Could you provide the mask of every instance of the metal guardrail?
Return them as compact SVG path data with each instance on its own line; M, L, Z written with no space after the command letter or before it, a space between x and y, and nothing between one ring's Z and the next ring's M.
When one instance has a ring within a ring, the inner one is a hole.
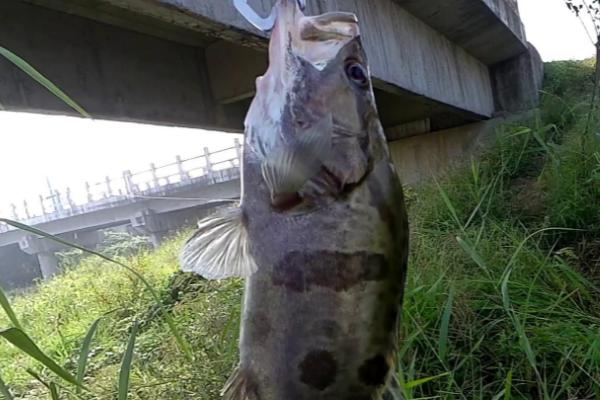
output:
M78 191L68 187L62 192L56 189L48 182L48 193L39 195L35 201L24 200L21 205L11 204L12 219L33 225L101 209L109 208L121 203L139 201L148 196L164 197L168 192L184 188L189 185L208 185L238 178L242 152L242 146L239 140L235 138L234 146L211 152L205 147L202 155L184 159L177 155L174 162L161 165L150 164L148 169L134 172L130 170L124 171L121 176L115 177L107 176L100 182L86 182ZM12 230L9 226L0 223L0 233Z

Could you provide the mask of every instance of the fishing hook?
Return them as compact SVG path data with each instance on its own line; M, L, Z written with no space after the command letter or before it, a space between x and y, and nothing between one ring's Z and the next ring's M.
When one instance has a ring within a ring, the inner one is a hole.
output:
M248 0L232 0L235 7L245 19L255 27L260 30L264 32L270 32L273 28L275 24L276 16L275 8L273 9L268 17L262 17L256 13L256 11L248 4ZM304 11L306 7L306 0L296 0L301 10Z

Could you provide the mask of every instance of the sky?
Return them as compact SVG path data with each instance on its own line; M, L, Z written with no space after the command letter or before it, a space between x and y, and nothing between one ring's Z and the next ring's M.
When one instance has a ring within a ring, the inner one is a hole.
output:
M214 150L233 146L233 141L238 135L209 132L200 130L92 120L68 117L13 113L0 111L0 216L11 217L11 203L21 204L25 198L32 204L37 204L38 194L48 194L47 178L53 187L63 192L68 185L76 190L83 190L85 181L95 182L100 181L106 176L120 176L123 170L145 170L152 161L158 165L174 161L176 154L186 158L202 154L204 146ZM581 24L566 8L563 0L519 0L521 14L529 41L535 45L545 61L586 58L593 55L594 49Z

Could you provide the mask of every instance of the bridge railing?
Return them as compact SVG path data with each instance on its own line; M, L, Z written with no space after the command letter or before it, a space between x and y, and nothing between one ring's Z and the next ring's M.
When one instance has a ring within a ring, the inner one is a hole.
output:
M35 200L24 200L20 205L12 204L10 218L33 225L112 206L116 203L137 201L145 196L166 196L169 191L180 189L188 185L206 185L238 178L242 152L242 146L239 140L235 139L234 146L210 152L205 146L203 154L188 158L176 156L174 162L158 165L151 163L148 169L137 171L126 170L119 176L106 176L103 180L95 182L87 182L83 185L74 189L68 187L63 191L53 188L49 182L48 193L39 195ZM9 231L9 227L0 223L0 232Z

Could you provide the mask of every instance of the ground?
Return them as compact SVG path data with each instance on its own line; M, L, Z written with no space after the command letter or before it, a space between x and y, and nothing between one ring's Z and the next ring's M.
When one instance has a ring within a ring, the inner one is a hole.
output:
M411 260L396 374L407 399L425 398L458 399L597 399L600 395L600 124L595 114L586 130L593 69L589 62L561 62L548 64L542 107L533 119L501 128L496 144L479 158L428 183L407 189L412 229ZM183 232L155 251L142 250L137 255L121 256L120 260L138 272L157 290L162 303L193 352L193 361L186 358L155 299L140 279L118 265L92 257L70 264L66 273L51 282L42 283L28 293L11 296L11 301L24 329L45 353L73 375L77 370L80 349L89 326L100 317L99 328L91 343L85 382L87 389L76 395L75 388L6 342L0 342L0 375L17 399L48 398L49 389L25 371L29 367L44 383L58 383L61 399L115 399L119 385L119 373L134 322L139 326L131 370L129 399L215 399L237 361L237 341L242 287L242 281L209 282L195 276L177 272L177 253L189 232ZM11 327L8 318L0 315L0 326Z

